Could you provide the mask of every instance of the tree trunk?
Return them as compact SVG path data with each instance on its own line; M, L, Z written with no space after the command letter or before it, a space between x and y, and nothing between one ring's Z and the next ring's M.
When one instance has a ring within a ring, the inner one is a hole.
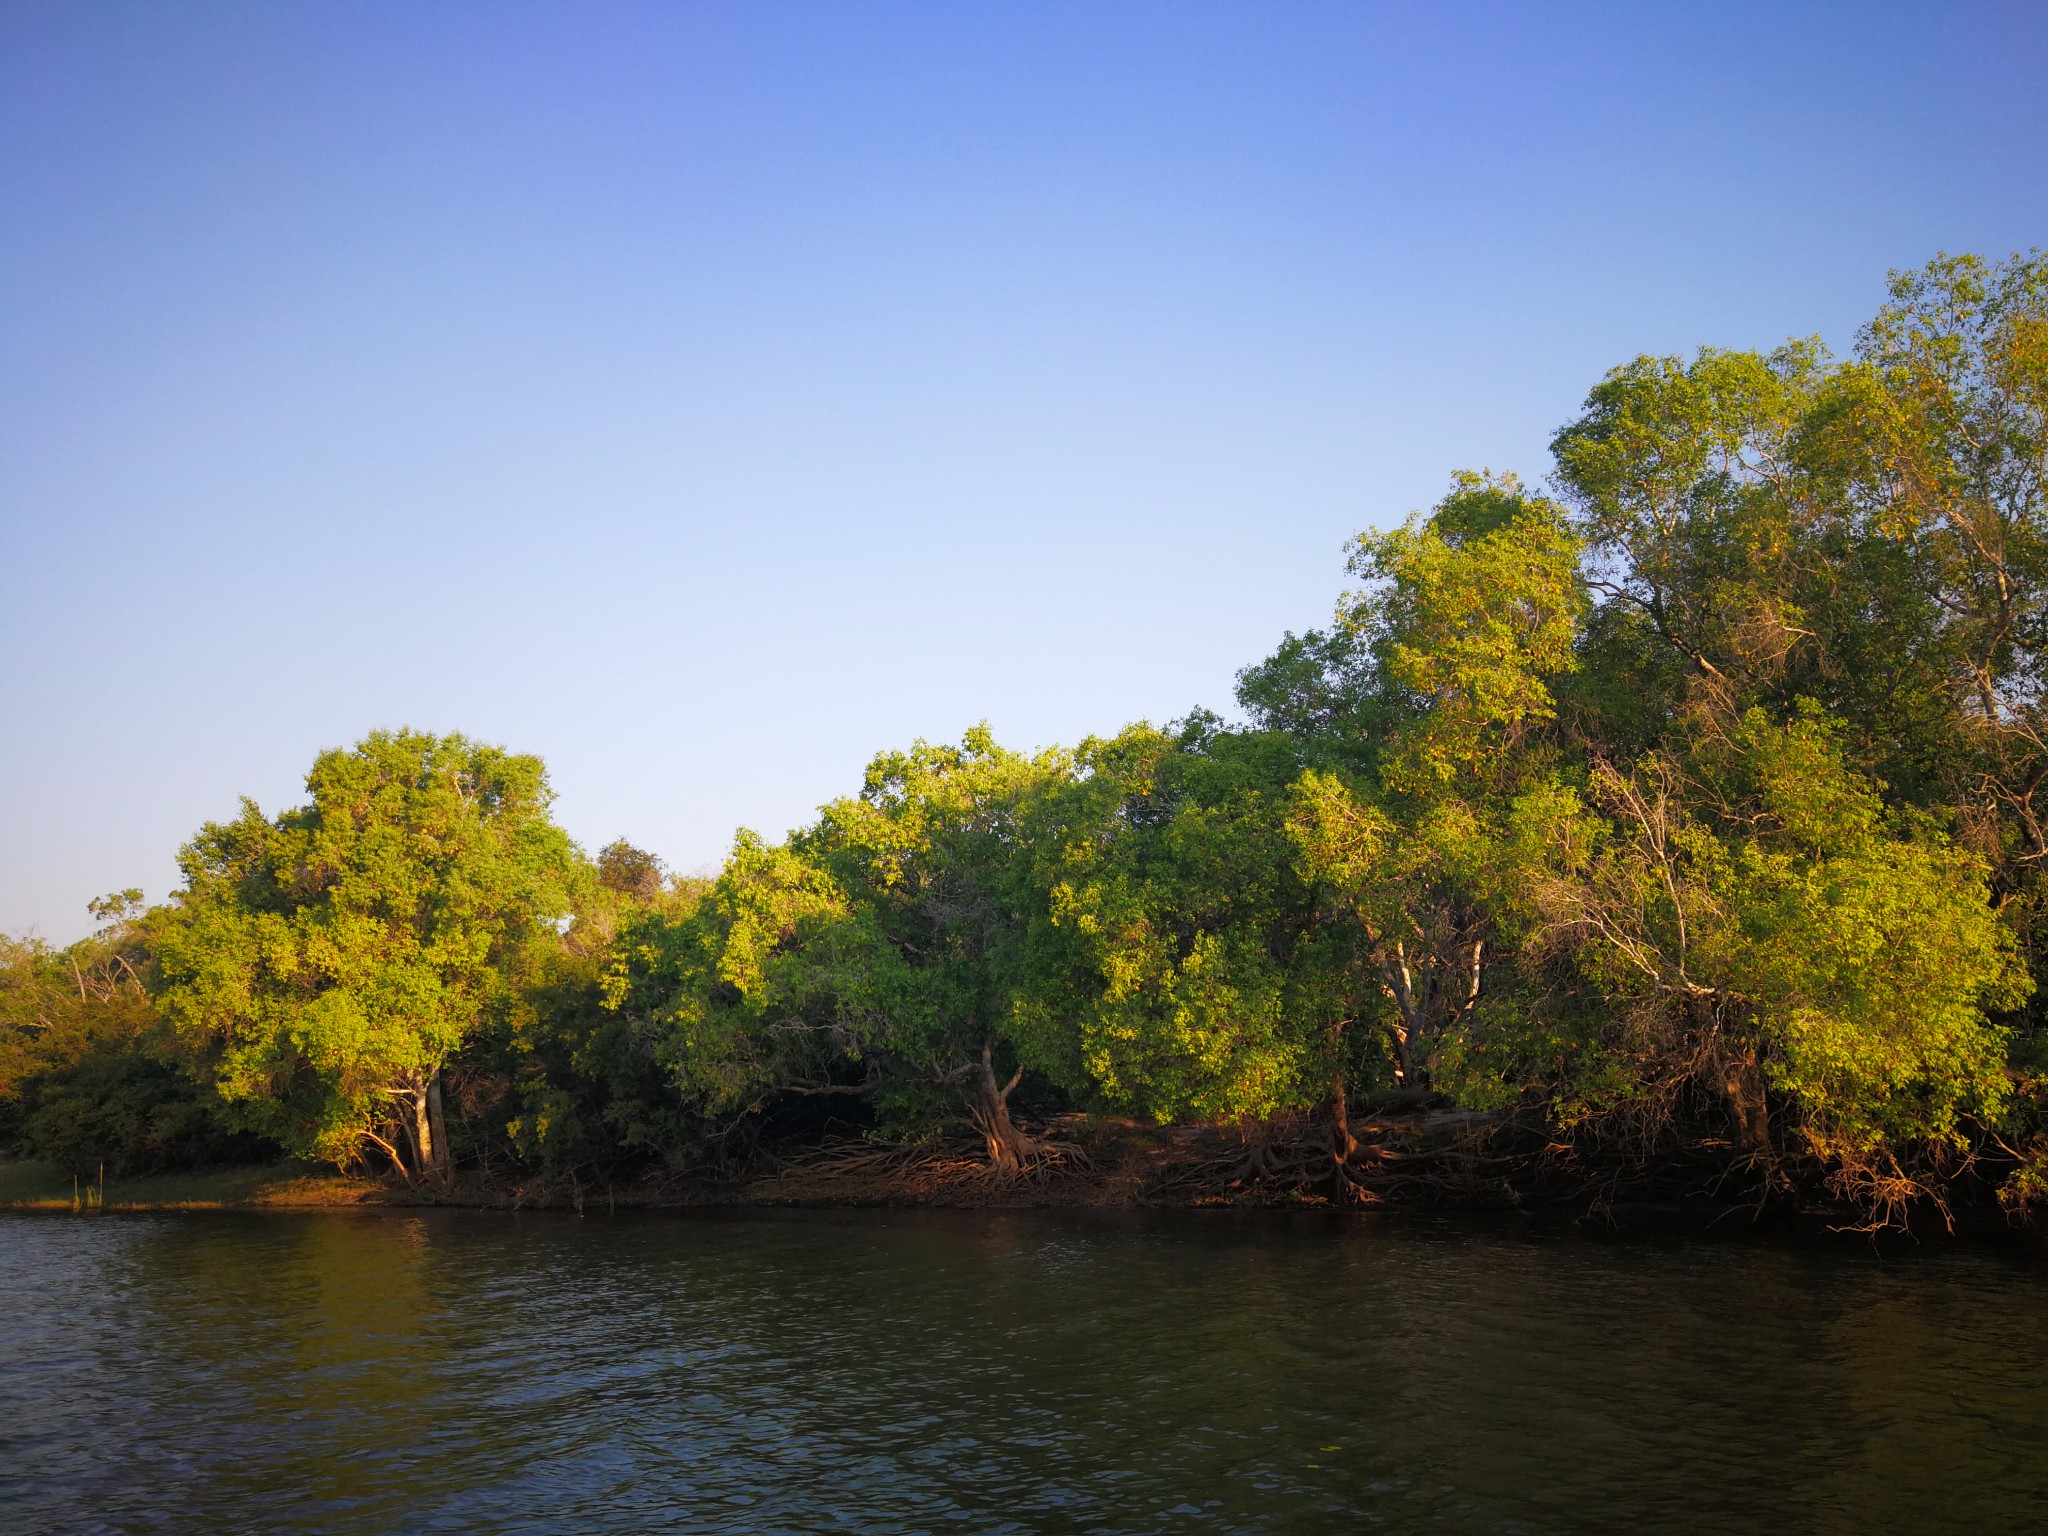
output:
M1727 1102L1739 1143L1746 1152L1763 1153L1770 1149L1769 1116L1764 1082L1754 1052L1729 1058L1722 1063L1720 1086Z
M433 1144L432 1170L443 1183L447 1182L452 1172L452 1159L443 1110L441 1076L438 1069L428 1083L427 1092L428 1122Z
M972 1113L973 1122L986 1140L991 1163L999 1173L1008 1176L1019 1172L1035 1159L1040 1147L1014 1124L1008 1109L1008 1099L1022 1077L1021 1065L1005 1085L998 1085L992 1066L993 1042L991 1038L984 1041L973 1079L976 1090L976 1100Z
M1408 1035L1406 1030L1399 1022L1389 1026L1389 1035L1392 1048L1392 1069L1394 1084L1397 1089L1410 1087L1408 1060Z
M1333 1081L1332 1120L1332 1159L1340 1166L1347 1165L1350 1157L1356 1150L1358 1143L1349 1126L1347 1089L1343 1078L1340 1074Z
M1425 967L1418 976L1410 964L1404 943L1397 941L1382 968L1384 990L1396 1006L1396 1017L1390 1024L1395 1086L1406 1089L1428 1089L1429 1083L1428 1062L1432 1005L1435 988L1433 978Z
M437 1167L438 1149L429 1108L427 1083L416 1080L407 1086L407 1098L411 1122L409 1127L414 1146L417 1172L423 1176Z
M1358 1144L1349 1127L1347 1090L1341 1072L1334 1077L1331 1121L1332 1193L1337 1203L1344 1203L1349 1197L1348 1163Z
M1417 1033L1396 1024L1390 1031L1393 1048L1393 1074L1396 1088L1426 1092L1432 1087L1427 1041Z
M392 1096L401 1106L398 1114L395 1139L400 1144L391 1150L403 1176L410 1182L417 1177L424 1164L420 1138L420 1119L414 1112L413 1096L411 1084L402 1084Z
M1415 1087L1411 1047L1418 1044L1422 1023L1422 1009L1418 1002L1414 980L1408 964L1404 945L1397 941L1390 956L1382 964L1384 990L1396 1006L1396 1017L1390 1024L1395 1084L1399 1088Z

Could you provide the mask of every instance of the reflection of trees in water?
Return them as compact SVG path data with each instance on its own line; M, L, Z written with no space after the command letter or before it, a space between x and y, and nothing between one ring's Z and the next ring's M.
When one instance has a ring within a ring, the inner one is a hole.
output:
M2041 1449L2048 1441L2048 1305L2038 1273L2003 1273L1995 1261L1946 1257L1888 1268L1844 1298L1812 1345L1824 1352L1838 1397L1821 1433L1834 1453L1800 1494L1818 1531L1852 1536L1879 1529L1998 1531L2029 1528L2048 1489Z
M195 1507L264 1510L281 1525L292 1524L294 1509L354 1510L366 1529L400 1519L413 1507L407 1484L462 1480L469 1457L434 1439L451 1359L438 1329L428 1224L418 1217L308 1215L171 1222L133 1257L151 1276L136 1288L146 1315L137 1321L147 1346L123 1366L144 1368L157 1383L155 1425L162 1426L197 1483L176 1496Z
M1357 1427L1349 1438L1372 1457L1376 1480L1407 1479L1418 1507L1469 1528L1571 1531L1717 1527L1679 1519L1698 1505L1702 1483L1719 1478L1710 1503L1733 1520L1752 1520L1779 1507L1766 1409L1779 1411L1779 1389L1754 1369L1758 1335L1797 1328L1798 1296L1764 1256L1690 1252L1675 1261L1654 1251L1571 1242L1523 1243L1472 1232L1405 1233L1399 1227L1339 1245L1311 1288L1318 1310L1302 1322L1301 1353L1338 1392Z
M1852 1254L1515 1240L1477 1227L1255 1215L839 1212L606 1221L452 1213L158 1222L123 1250L119 1331L101 1337L99 1374L133 1393L132 1456L106 1469L125 1500L198 1527L384 1531L445 1519L472 1530L526 1521L557 1529L949 1529L1017 1522L1032 1530L1322 1529L1336 1518L1470 1530L1562 1531L2006 1528L2048 1485L2023 1456L2043 1442L2044 1333L2014 1312L2040 1306L2036 1281L1981 1258L1897 1263Z

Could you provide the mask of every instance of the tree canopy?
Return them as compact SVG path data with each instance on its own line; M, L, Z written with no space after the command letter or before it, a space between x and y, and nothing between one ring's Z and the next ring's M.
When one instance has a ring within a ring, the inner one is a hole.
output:
M180 856L185 883L163 914L155 946L159 999L171 1023L203 1050L219 1093L252 1127L313 1155L348 1158L369 1144L410 1175L444 1169L447 1140L440 1105L442 1069L511 995L529 948L551 936L580 871L575 849L548 817L550 793L540 761L447 735L376 731L353 749L323 752L307 777L309 804L271 818L247 800L235 821L207 825Z
M1762 1190L1823 1185L1866 1210L1897 1213L1970 1169L2016 1208L2048 1201L2048 1039L2041 1027L2048 777L2048 261L2039 256L1942 258L1902 275L1844 358L1815 342L1629 360L1600 379L1553 441L1549 480L1460 471L1435 506L1355 539L1335 612L1239 673L1234 718L1201 710L1032 755L1000 747L986 729L875 756L862 786L780 840L742 831L715 876L686 880L622 839L588 861L552 823L541 763L457 737L383 731L314 763L304 807L206 826L183 853L184 887L147 914L114 897L101 938L63 955L15 943L0 992L0 1125L16 1145L57 1145L81 1062L127 1051L182 1088L93 1138L170 1147L185 1110L335 1161L374 1155L414 1178L450 1167L685 1168L821 1115L886 1140L964 1127L1004 1178L1054 1157L1058 1114L1204 1124L1326 1124L1338 1173L1353 1149L1346 1107L1364 1097L1523 1125L1550 1152L1586 1139L1642 1157L1714 1157Z

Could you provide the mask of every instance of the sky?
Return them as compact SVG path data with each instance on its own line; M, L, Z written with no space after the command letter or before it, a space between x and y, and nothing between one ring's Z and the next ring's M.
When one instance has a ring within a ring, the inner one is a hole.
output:
M256 3L0 0L0 930L65 942L89 930L88 898L131 885L167 897L180 844L249 795L271 813L300 802L313 756L384 726L460 732L546 759L562 824L589 850L623 835L687 873L714 869L739 825L777 837L857 785L872 753L989 723L1000 741L1028 749L1229 704L1235 671L1332 610L1349 537L1430 505L1463 466L1546 476L1548 440L1607 369L1632 357L1817 335L1846 352L1895 267L2048 245L2048 5L1144 3Z

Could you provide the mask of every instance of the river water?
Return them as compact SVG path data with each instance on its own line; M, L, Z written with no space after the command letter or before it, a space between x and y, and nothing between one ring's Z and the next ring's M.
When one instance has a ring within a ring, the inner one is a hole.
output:
M1186 1213L761 1212L600 1218L455 1212L0 1217L0 1527L10 1532L1203 1532L2038 1532L2048 1528L2048 1270L2039 1259L1978 1251L1877 1256L1861 1249L1544 1240L1474 1224Z

